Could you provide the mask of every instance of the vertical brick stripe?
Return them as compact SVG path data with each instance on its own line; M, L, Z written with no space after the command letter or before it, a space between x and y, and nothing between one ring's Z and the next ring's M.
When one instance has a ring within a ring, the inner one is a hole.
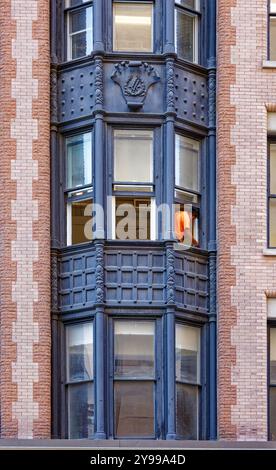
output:
M5 267L5 273L1 270L1 281L6 276L6 292L2 294L6 303L1 305L1 334L5 336L4 350L1 349L1 368L5 375L0 375L1 387L1 395L10 390L11 392L1 408L2 426L1 437L31 438L36 437L50 437L50 289L49 258L50 244L49 187L49 5L48 0L5 0L4 5L9 21L3 23L4 31L7 35L6 45L1 62L8 70L10 82L6 81L3 93L10 99L10 106L6 103L4 119L9 120L10 130L5 129L13 144L4 159L10 174L6 186L5 196L11 207L6 207L4 224L11 220L13 230L9 233L5 232L1 241L10 257ZM13 306L13 314L6 318L4 308ZM9 345L13 354L6 353ZM15 26L13 31L11 25Z
M236 199L236 188L232 183L231 170L236 158L235 149L231 143L231 126L235 124L236 117L235 110L230 100L230 90L236 79L236 68L231 62L231 47L236 41L236 32L231 23L231 15L232 9L236 4L236 0L218 0L218 424L219 438L232 440L236 440L236 426L232 421L232 406L236 404L236 388L232 381L232 368L236 361L236 351L231 338L232 329L236 324L237 312L231 301L231 289L236 283L236 270L232 263L231 254L231 248L236 242L236 229L231 220L231 209Z

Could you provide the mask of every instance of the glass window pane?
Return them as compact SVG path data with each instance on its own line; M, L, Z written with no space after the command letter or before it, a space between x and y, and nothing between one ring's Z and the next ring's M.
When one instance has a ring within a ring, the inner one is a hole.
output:
M276 112L268 112L268 133L271 134L275 134L276 132Z
M192 139L176 134L175 143L175 175L176 185L183 188L192 190L196 191L200 191L199 165L199 161L200 143Z
M93 22L92 7L90 7L75 11L69 13L69 27L70 49L70 55L69 59L74 59L82 57L88 55L92 52L93 46L93 41L92 24Z
M176 409L176 421L177 435L183 439L190 440L194 440L198 439L198 388L195 386L185 385L181 384L177 384L176 389Z
M276 328L271 328L270 331L270 383L272 384L276 384Z
M270 0L270 9L271 13L276 13L276 0Z
M268 298L267 301L267 310L268 318L272 319L276 319L276 298ZM275 343L276 345L276 342Z
M75 325L66 326L66 331L67 335L66 339L67 351L67 381L75 381L88 380L93 378L93 323L83 323Z
M94 394L93 383L86 383L84 384L72 385L68 387L68 417L69 439L83 439L92 438L94 433Z
M270 439L275 441L276 439L276 387L271 387L270 390Z
M177 324L176 327L176 376L177 380L188 382L200 383L200 328L190 327L185 325Z
M116 239L123 240L151 240L151 213L152 209L151 206L152 202L150 198L148 199L120 198L116 198L116 203L115 207L116 215Z
M115 415L114 419L115 423L115 433L116 437L154 437L155 433L154 426L154 384L151 382L140 382L136 381L132 382L123 381L114 383L114 409Z
M270 60L275 61L276 59L276 19L275 17L271 17L270 20Z
M120 182L152 182L153 178L153 131L121 130L116 130L114 133L114 180Z
M90 1L91 0L66 0L65 3L65 8L75 7L76 6L81 5Z
M270 202L270 247L276 247L276 199L271 199Z
M189 200L184 204L175 204L175 238L179 241L177 242L183 243L188 246L199 246L199 210L191 205L191 201L190 203Z
M270 144L270 194L276 194L276 144Z
M83 9L75 11L71 13L70 14L70 24L69 29L70 33L74 33L82 31L92 27L91 23L91 19L89 15L91 9L85 8L83 8Z
M114 375L117 377L154 377L155 373L155 361L154 357L155 337L155 326L154 322L132 321L116 321L114 325L114 333L115 337L114 342L115 355L114 368Z
M184 7L191 8L189 9L194 9L194 11L197 7L197 0L176 0L176 3Z
M92 137L91 133L86 133L80 135L74 136L66 139L67 170L67 188L72 188L83 187L81 186L92 184Z
M92 200L85 200L83 201L73 202L68 204L68 216L69 222L68 229L68 244L75 244L84 243L93 240L92 229L92 209L93 207Z
M192 62L196 62L195 39L196 17L191 14L185 13L177 9L176 12L176 44L177 54L182 58L188 61Z
M153 16L153 4L124 3L113 3L113 46L114 50L121 51L146 52L152 52L152 38Z

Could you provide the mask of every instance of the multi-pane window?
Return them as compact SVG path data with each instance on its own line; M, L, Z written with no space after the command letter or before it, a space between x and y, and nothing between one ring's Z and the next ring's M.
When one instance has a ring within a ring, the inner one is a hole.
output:
M276 0L270 0L269 5L269 59L272 61L276 61Z
M67 395L68 417L68 437L71 439L80 439L93 437L94 431L94 394L93 379L94 375L93 368L93 322L66 326L66 383Z
M152 130L123 129L114 130L114 167L113 186L114 208L115 217L113 238L121 239L140 240L144 240L155 239L154 231L155 225L154 221L155 213L154 206L153 159L154 134Z
M199 17L199 4L200 0L176 0L175 17L175 38L176 50L179 57L185 60L196 63L198 62L198 51Z
M199 223L200 201L200 142L176 133L175 140L175 226L175 236L178 241L188 245L199 246Z
M200 328L192 327L178 323L176 326L176 424L177 436L183 439L191 440L195 440L199 438L199 412L200 390Z
M270 440L276 440L276 328L270 328L270 427Z
M155 437L155 364L155 321L148 321L118 320L114 322L114 435L118 438L128 437L147 438Z
M65 0L65 8L67 32L67 60L71 60L87 56L92 53L93 47L93 3L89 0Z
M269 246L275 248L276 246L276 143L270 142L269 145Z
M137 52L153 52L153 2L117 2L113 2L113 50L122 52L126 51Z
M92 206L93 198L92 175L92 132L87 132L66 138L65 142L66 152L66 184L65 193L67 212L67 244L72 245L86 242L92 239Z

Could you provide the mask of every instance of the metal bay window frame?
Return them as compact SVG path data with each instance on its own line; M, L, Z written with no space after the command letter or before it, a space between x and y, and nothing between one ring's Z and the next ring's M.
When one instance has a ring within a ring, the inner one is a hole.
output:
M205 175L205 170L204 159L203 155L204 151L203 139L196 137L191 136L191 134L186 133L176 128L175 131L175 143L177 136L189 139L194 141L199 144L198 160L198 190L191 189L176 185L176 172L175 170L175 183L174 190L175 188L174 200L176 205L183 205L183 200L178 197L176 193L183 193L185 200L185 194L196 197L198 202L191 202L192 210L196 211L198 215L198 245L200 248L204 239L203 234L204 220L202 223L202 195L204 183ZM175 148L174 168L176 171L176 149L176 145ZM186 204L189 204L188 200Z
M90 54L75 58L74 60L72 57L72 52L70 48L70 40L69 36L70 36L69 30L70 26L70 14L76 12L84 10L88 8L92 8L92 27L91 36L92 48L91 53L93 52L94 46L94 15L93 6L94 8L93 0L88 0L85 2L80 1L76 6L71 6L67 7L66 4L67 0L63 0L64 16L64 39L65 37L64 46L64 59L67 61L82 59L89 57ZM85 31L87 30L82 30Z
M65 383L64 392L64 400L66 412L66 423L65 427L66 431L66 439L70 438L69 431L70 427L69 422L70 417L69 410L69 401L68 397L69 393L69 388L72 387L83 384L89 384L93 387L94 405L94 434L95 432L95 423L96 415L95 411L96 405L96 392L95 383L96 363L95 365L96 350L95 337L96 339L95 330L95 323L94 319L90 319L76 322L69 322L65 324L64 329L64 349L65 365L64 378L65 376L64 385ZM73 326L86 325L89 324L92 328L92 342L93 356L92 369L93 371L92 378L84 380L74 381L68 380L68 360L67 351L68 353L67 344L67 329ZM93 435L87 439L93 438Z
M69 384L66 375L67 368L66 355L66 344L65 335L67 327L84 323L93 323L93 357L94 415L94 435L91 439L97 439L97 420L104 423L105 437L100 437L106 439L123 439L123 437L116 437L114 432L115 420L114 414L115 410L114 403L114 381L121 380L114 377L114 321L155 322L155 368L154 419L155 435L146 437L124 436L129 440L135 440L166 439L168 427L168 416L173 414L176 426L176 379L167 384L166 371L169 366L167 346L167 333L165 323L165 312L154 309L146 313L139 309L135 312L126 308L122 309L107 309L104 315L104 330L97 330L96 312L92 311L83 312L78 314L78 319L74 318L73 312L65 316L61 325L60 338L61 351L63 351L63 357L61 373L61 395L57 397L59 405L59 416L54 416L55 426L60 422L60 430L59 438L69 438L67 389ZM208 347L207 339L208 323L204 317L200 318L196 317L187 319L184 313L176 310L173 323L174 332L177 324L200 329L200 383L198 410L198 440L205 440L208 435L208 387L206 382L208 370ZM99 394L98 382L99 376L99 357L97 351L100 343L104 345L105 358L104 365L104 386L103 393ZM174 360L174 368L171 372L175 378L175 339L170 344L170 353ZM166 390L174 397L173 401L174 405L169 411L167 407ZM181 439L181 436L176 436L176 427L174 439ZM102 416L101 408L105 410ZM144 381L140 377L137 381Z
M92 204L94 203L95 191L94 187L95 179L94 175L95 173L95 134L94 127L89 126L84 128L78 128L62 134L62 139L61 143L62 149L61 153L62 155L62 180L64 208L63 217L66 223L60 225L64 227L64 246L72 246L72 241L71 243L72 238L69 227L70 222L69 219L70 213L69 206L71 203L91 200ZM91 138L91 165L92 173L91 184L86 185L79 187L75 187L71 188L67 187L67 147L66 142L68 138L79 136L90 132ZM91 235L92 233L92 223L91 225ZM91 220L92 218L92 210L91 212ZM77 194L82 192L84 194ZM90 243L88 241L83 243Z
M154 382L154 422L155 434L149 437L141 437L129 436L121 437L121 439L127 438L126 439L138 440L158 439L162 438L162 411L163 407L162 392L162 342L157 340L162 337L162 320L156 316L150 315L144 316L140 315L136 317L127 315L124 316L118 315L109 316L109 351L108 355L109 359L109 382L108 386L109 394L109 414L110 418L109 423L109 438L117 439L115 432L115 402L114 383L119 380L137 380L135 379L123 378L119 379L114 376L114 359L115 355L114 338L114 322L117 321L153 322L155 326L154 350L155 358L155 377L152 379L146 378L136 379L139 381L149 381Z
M195 323L190 326L206 325L203 328L204 347L206 352L204 359L207 372L202 378L202 383L209 397L209 390L212 390L212 410L209 417L209 409L208 400L203 401L202 410L202 426L204 430L201 439L208 437L215 438L216 434L215 395L215 341L214 339L215 323L214 295L212 293L210 313L210 323L209 325L207 317L193 314L190 312L183 313L175 309L175 315L183 321L191 321L191 317ZM53 318L53 343L54 354L53 361L54 365L53 410L53 435L56 437L66 437L65 426L66 416L63 397L60 408L56 405L60 399L61 389L64 389L64 376L60 370L61 365L63 370L64 358L64 336L62 332L66 323L72 321L81 321L85 318L92 318L95 312L85 309L73 310L66 314L58 313L54 309ZM155 46L154 53L149 55L150 59L157 56L158 61L162 59L158 54L164 52L174 60L175 56L173 55L174 49L174 0L155 0ZM210 159L210 163L206 161L206 169L210 170L212 184L206 189L206 193L208 192L208 217L208 239L206 233L206 242L209 241L210 250L215 254L215 223L212 223L215 219L212 209L214 209L215 181L214 164L215 166L215 126L213 119L209 124L209 131L203 130L199 127L190 123L186 123L186 127L187 132L192 134L197 133L206 138L206 151L208 139L210 143L210 152L208 149L208 159ZM102 57L105 52L112 52L112 28L110 28L110 21L112 9L110 11L111 0L94 0L95 9L94 22L94 41L95 49L94 54L99 53ZM215 28L213 27L215 16L215 0L202 0L202 5L212 5L210 9L208 8L207 14L202 16L202 22L201 29L203 33L200 38L201 44L204 48L200 49L203 59L201 64L210 67L209 74L210 78L214 78L215 74ZM56 0L51 0L53 14L52 21L52 38L51 42L52 50L52 61L53 65L64 60L64 35L63 26L64 16L62 10L58 10L58 14L56 16L56 4L61 5L62 2L56 2ZM52 149L58 148L58 133L63 131L66 127L76 128L88 122L87 118L83 121L75 121L52 131ZM60 203L61 212L63 211L64 205L63 193L60 189L61 176L53 175L53 181L58 181L58 185L53 187L52 193ZM104 133L98 133L96 138L97 142L97 159L100 154L105 154ZM59 235L57 228L53 224L53 240L52 245L54 252L60 248L60 241L64 237ZM122 316L122 310L115 312L109 308L105 308L103 324L105 329L108 314ZM110 116L102 119L104 129L105 125L104 121L111 123L117 122L121 128L121 117ZM144 125L144 121L140 114L135 116L133 120L130 113L128 122L138 123ZM163 199L164 186L163 183L158 183L158 196L159 200ZM129 315L133 316L137 314L137 304L131 307L125 315ZM163 320L165 324L165 311L158 312L151 309L152 314L160 319L164 313ZM103 347L106 348L107 333L100 331L97 337L103 338L104 343ZM163 383L165 388L174 386L173 381L168 382L163 371L164 379ZM55 211L52 215L53 220L56 225L58 219L56 214L60 214L60 210L55 207ZM139 315L148 315L149 309L143 308L139 308ZM104 184L103 192L106 192L106 188L113 187L107 182L109 175L106 181L99 184ZM164 116L159 116L156 121L160 127L164 121ZM105 414L100 411L102 419L105 423L105 430L108 426ZM158 177L163 181L165 164ZM165 325L162 329L164 337L162 341L166 342L166 329ZM199 68L189 64L188 70L200 70ZM165 430L162 435L164 439L167 435L167 423L165 423ZM167 134L173 141L173 133L170 128ZM89 62L92 58L86 57L79 63ZM118 60L118 56L122 56L122 61L125 55L114 53L114 57ZM75 247L72 252L84 249L86 247ZM161 13L163 9L164 15L164 21L161 25ZM98 438L105 439L104 433L99 433ZM211 269L214 275L214 269L215 260L213 260ZM58 206L54 196L52 199L54 206ZM61 64L61 70L67 68L66 64ZM95 394L95 401L100 400L99 395ZM106 381L108 381L108 375L105 371L104 376ZM212 329L213 334L209 337L208 331ZM205 209L203 209L201 214L205 217ZM168 357L164 364L166 368L168 363ZM107 394L108 387L104 389L104 394ZM104 396L105 404L108 402L106 396ZM99 361L99 353L96 359L97 364ZM163 417L167 419L167 410ZM107 59L110 60L111 54L107 55ZM70 247L63 252L70 252ZM53 158L57 152L52 151ZM62 163L58 169L61 173ZM96 368L95 370L95 380L97 380ZM58 150L58 158L62 157ZM212 198L209 198L209 193L212 193ZM149 120L154 121L152 115ZM164 142L164 150L167 145ZM209 349L209 341L211 341L211 345ZM209 367L213 370L209 373ZM185 127L182 122L180 126ZM109 146L109 139L106 144ZM135 249L135 242L132 249ZM105 111L103 104L103 114ZM164 135L165 133L165 123L164 125ZM104 159L105 164L108 159ZM96 312L98 307L94 307ZM172 120L176 120L175 116ZM205 197L203 202L205 205ZM117 246L115 242L113 246ZM211 139L213 143L211 146ZM210 433L209 426L211 427Z
M162 129L160 125L155 126L151 124L143 123L140 121L138 125L126 123L116 123L108 125L107 134L107 164L109 177L106 183L107 192L107 196L112 197L112 208L109 208L113 215L112 220L106 221L107 231L107 238L115 240L116 223L115 216L115 198L118 197L122 198L151 199L151 213L150 217L151 229L151 237L149 241L154 241L159 239L160 234L156 211L156 207L161 203L162 197L161 193L162 189L161 184L162 176L162 153L161 149ZM114 142L114 130L152 131L153 135L153 154L152 183L143 183L142 186L152 186L152 191L145 192L135 191L135 186L140 186L140 184L124 182L122 183L115 181L114 176L115 151ZM129 186L129 188L134 187L134 191L114 191L114 186L115 184L119 186L122 185ZM140 241L142 242L145 240L130 240L136 243Z
M201 7L202 0L195 0L197 8L193 9L187 6L183 5L176 0L175 1L175 21L174 32L175 50L177 54L178 59L190 62L194 64L200 64L202 59L201 58L201 52L200 54L201 49L200 44L201 46L201 34L200 30L201 22L201 11L202 5ZM177 12L181 12L181 13L194 18L194 28L193 49L193 61L190 61L184 57L180 56L177 49Z

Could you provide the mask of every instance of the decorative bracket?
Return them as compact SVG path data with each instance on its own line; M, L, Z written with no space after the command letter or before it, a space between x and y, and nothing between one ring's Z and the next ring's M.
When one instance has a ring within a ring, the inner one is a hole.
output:
M154 67L145 62L137 61L130 61L128 62L124 61L115 65L115 69L111 77L114 82L120 86L124 98L129 108L134 111L142 108L148 92L149 88L161 80Z

